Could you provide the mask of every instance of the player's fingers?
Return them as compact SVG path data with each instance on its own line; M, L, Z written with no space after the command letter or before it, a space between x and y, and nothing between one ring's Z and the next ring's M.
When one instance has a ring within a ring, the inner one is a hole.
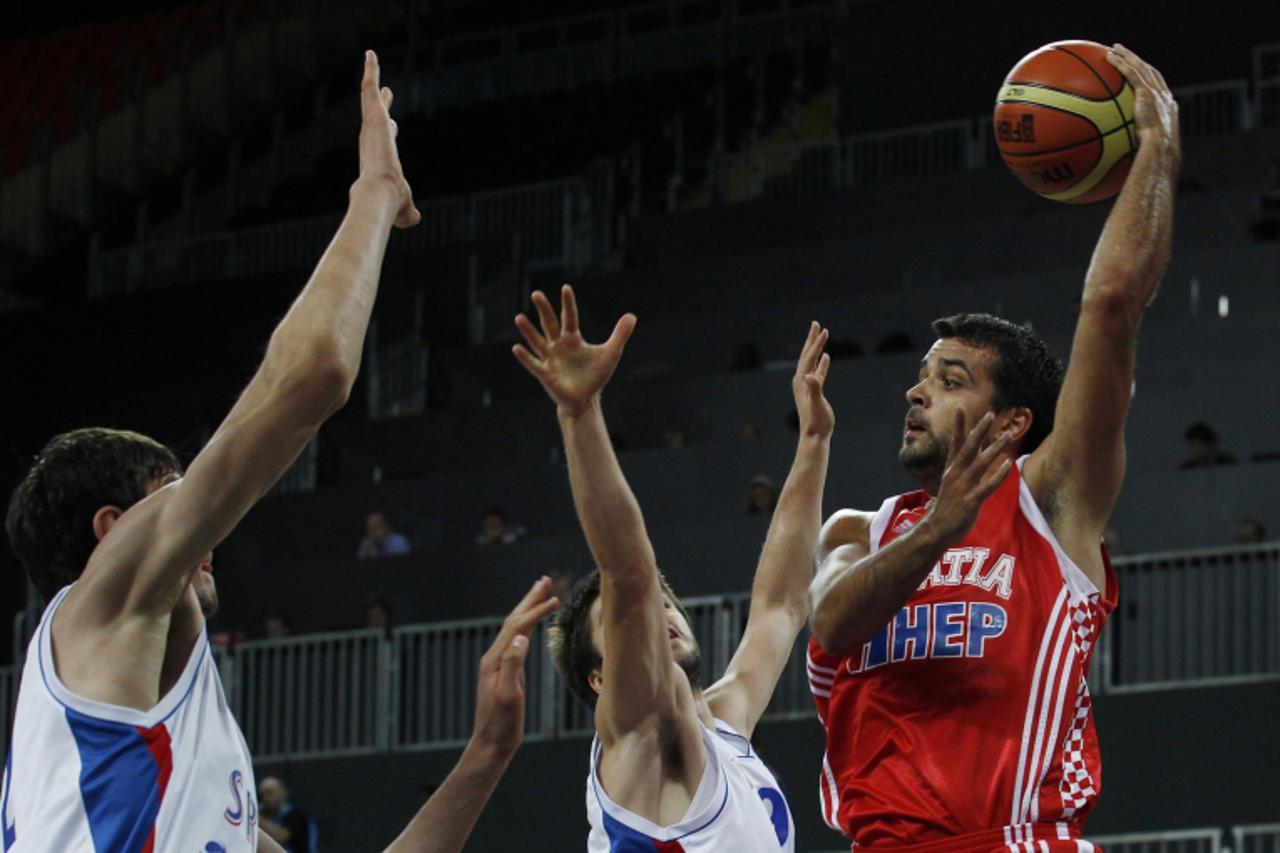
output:
M538 623L555 611L559 604L559 598L551 596L517 612L510 615L504 630L512 634L523 634L527 636Z
M515 357L526 370L536 378L541 380L542 376L542 363L536 358L522 345L517 343L512 348L512 352Z
M544 574L534 582L531 587L508 615L506 622L510 622L527 610L546 600L550 587L550 578Z
M629 340L633 333L638 321L636 315L627 312L617 322L614 329L605 344L609 348L620 352Z
M823 353L819 361L817 369L815 373L820 384L825 382L828 372L831 359L829 353Z
M393 102L394 96L392 90L388 87L382 86L379 91L380 101L383 106L389 113Z
M1012 459L1006 457L993 471L989 471L979 485L979 500L984 500L992 494L997 489L1007 476L1012 466Z
M563 331L567 334L577 333L579 329L579 320L575 294L572 287L567 283L562 286L561 295Z
M548 348L548 342L525 314L518 314L515 318L515 326L522 335L532 351L540 358L545 358Z
M365 50L365 61L361 86L362 113L367 117L370 108L377 102L378 96L380 71L376 54L371 50Z
M549 339L557 339L560 335L560 326L548 299L541 291L534 291L531 296L531 300L538 314L543 334Z

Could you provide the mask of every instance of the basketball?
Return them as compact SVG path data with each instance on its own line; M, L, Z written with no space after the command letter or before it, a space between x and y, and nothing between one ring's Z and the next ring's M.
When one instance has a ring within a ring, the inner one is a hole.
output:
M1012 69L999 89L993 120L996 144L1005 163L1024 185L1046 198L1066 203L1090 203L1108 198L1119 192L1129 171L1137 144L1134 122L1134 91L1120 71L1106 61L1107 47L1090 41L1059 41L1044 46L1025 56Z

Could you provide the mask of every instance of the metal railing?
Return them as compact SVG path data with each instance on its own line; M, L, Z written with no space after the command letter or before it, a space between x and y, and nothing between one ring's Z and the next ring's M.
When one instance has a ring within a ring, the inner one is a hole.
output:
M389 632L370 629L240 643L233 651L214 645L211 650L229 699L254 754L263 759L304 758L455 747L466 742L472 729L478 664L502 624L499 616L401 627ZM1121 610L1111 618L1098 646L1091 685L1096 694L1280 678L1280 543L1120 558L1115 566L1121 590ZM526 674L526 738L531 740L586 736L593 730L591 712L575 699L553 670L543 625L533 636ZM704 684L723 672L742 638L751 602L748 592L686 599L691 627L701 647ZM795 719L813 714L803 654L808 636L801 634L765 715L766 720ZM1160 853L1217 853L1202 830L1142 837L1165 844ZM21 670L0 668L0 714L11 717ZM1280 853L1275 847L1268 848L1275 826L1250 827L1248 853Z
M1175 552L1116 559L1114 566L1120 590L1120 605L1108 622L1095 655L1094 692L1122 692L1194 684L1241 682L1280 676L1280 544L1270 543L1262 545Z
M1219 828L1197 828L1171 831L1129 833L1103 836L1089 836L1088 840L1094 844L1100 846L1108 853L1220 853L1222 832Z
M287 757L356 754L384 751L388 746L388 734L391 646L380 629L369 629L243 643L235 649L237 688L232 704L251 750L262 760Z
M1232 853L1280 853L1280 823L1241 825L1232 828Z
M90 296L99 297L145 289L309 269L316 263L336 231L341 217L325 216L245 229L137 244L101 252L91 263ZM397 235L387 249L390 256L437 246L466 245L497 239L517 239L521 258L528 267L574 267L592 260L592 250L579 248L574 238L581 230L577 218L591 211L586 183L580 176L472 194L468 196L423 200L418 203L424 220L419 226Z

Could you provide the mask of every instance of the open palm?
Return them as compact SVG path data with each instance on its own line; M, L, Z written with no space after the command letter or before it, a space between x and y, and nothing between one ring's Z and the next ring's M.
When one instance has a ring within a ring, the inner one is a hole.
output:
M608 340L601 344L589 344L580 333L576 301L572 287L566 284L561 290L561 314L557 317L547 297L539 290L530 296L539 318L540 330L525 314L518 315L514 322L528 345L514 344L513 355L539 381L560 410L571 415L577 415L589 408L613 374L627 342L635 328L637 318L629 313L620 318Z

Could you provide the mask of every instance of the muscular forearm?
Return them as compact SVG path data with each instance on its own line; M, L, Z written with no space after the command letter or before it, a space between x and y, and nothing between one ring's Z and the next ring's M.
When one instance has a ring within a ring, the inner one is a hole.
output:
M949 543L926 517L909 532L882 549L858 559L850 557L846 549L836 548L824 562L811 588L814 632L824 650L832 654L850 654L889 622L916 590L945 552Z
M1170 255L1179 154L1175 143L1149 139L1138 150L1129 176L1110 214L1092 259L1085 283L1083 300L1098 299L1119 300L1124 304L1135 324L1143 309L1154 297Z
M576 510L590 549L601 571L618 579L630 572L648 571L654 565L654 557L639 506L625 479L613 450L598 399L582 413L559 412L558 416L565 443L572 492Z
M383 257L399 202L395 187L384 181L360 179L351 187L348 211L308 282L272 336L263 365L263 372L279 379L330 371L349 389L358 372L368 323L376 295Z
M780 494L768 532L752 589L752 602L793 608L802 621L806 608L806 596L812 576L812 563L822 520L822 499L828 464L830 444L829 436L804 435L800 439L791 470Z
M461 850L493 791L510 761L511 754L472 739L449 775L390 846L386 849L388 853L445 853Z

